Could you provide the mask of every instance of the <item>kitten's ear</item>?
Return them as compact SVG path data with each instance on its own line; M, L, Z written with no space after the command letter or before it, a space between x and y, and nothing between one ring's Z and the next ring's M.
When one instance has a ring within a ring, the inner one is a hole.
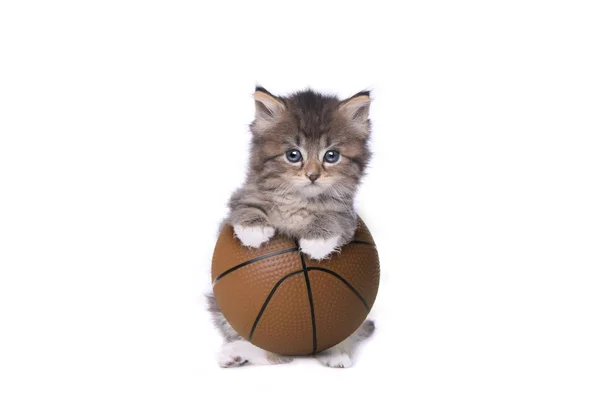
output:
M265 122L271 122L281 115L281 114L285 109L285 105L282 100L272 94L265 89L259 86L257 86L254 93L255 105L255 116L258 121Z
M339 110L357 125L363 125L368 127L369 121L370 95L370 91L362 91L343 101L339 104Z

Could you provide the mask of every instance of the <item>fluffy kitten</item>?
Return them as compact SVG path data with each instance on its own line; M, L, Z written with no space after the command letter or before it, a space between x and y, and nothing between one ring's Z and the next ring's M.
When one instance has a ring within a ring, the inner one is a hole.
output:
M244 185L233 194L229 202L230 212L225 222L233 226L236 237L246 246L257 247L266 242L277 232L297 240L301 251L313 259L319 260L327 257L352 238L356 228L356 214L353 207L355 194L371 156L368 146L370 131L369 109L370 101L369 92L364 91L342 101L335 97L316 93L311 90L301 91L285 97L276 96L258 86L254 94L256 113L250 128L252 135L249 170ZM219 361L221 366L228 367L250 364L274 364L292 360L262 350L241 338L229 325L216 305L213 295L208 295L208 302L213 321L225 339ZM351 354L360 340L371 335L375 325L369 320L344 342L315 356L325 365L333 367L348 367L352 365Z

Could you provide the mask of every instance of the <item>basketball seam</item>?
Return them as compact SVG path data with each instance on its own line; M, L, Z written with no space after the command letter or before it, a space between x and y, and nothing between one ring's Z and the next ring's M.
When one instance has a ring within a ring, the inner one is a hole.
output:
M306 284L311 314L313 341L313 345L312 354L316 354L317 344L317 339L316 324L314 306L311 286L310 281L308 274L308 268L307 268L303 253L300 252L301 261L304 273Z
M253 337L255 330L257 327L259 322L269 303L276 291L283 282L289 278L297 274L304 272L304 268L290 273L285 276L278 281L273 287L271 291L265 300L259 312L256 317L250 332L248 341L251 341Z
M335 272L328 269L323 268L319 267L308 267L307 270L308 271L314 270L317 271L325 272L330 274L339 280L347 286L359 299L363 304L368 312L370 311L370 308L365 300L361 294L348 282L340 275Z
M263 255L244 262L237 265L233 267L228 269L217 276L213 281L213 287L216 282L220 280L225 276L241 268L256 262L260 261L280 255L296 251L298 251L298 247L294 248L291 248L280 250Z
M270 301L281 284L289 278L300 273L304 273L306 283L311 315L313 339L313 349L311 354L315 354L317 349L317 337L315 312L311 286L308 272L311 270L326 272L335 277L347 286L359 299L363 304L369 313L370 308L360 293L348 282L340 275L330 270L319 267L307 267L304 255L298 247L293 248L283 249L260 256L244 262L226 270L217 276L212 283L213 286L220 280L229 274L250 264L284 254L298 251L301 259L302 269L287 274L276 283L265 300L254 322L249 335L249 341L251 342L255 331ZM375 247L374 243L365 241L353 240L347 244L358 244L369 245Z
M299 246L294 248L291 248L280 250L266 254L244 262L237 265L233 267L228 269L220 274L214 279L212 283L213 285L220 280L225 276L241 268L251 264L255 262L261 261L269 258L299 250ZM366 245L375 246L375 244L370 242L365 241L353 240L348 244L362 244Z

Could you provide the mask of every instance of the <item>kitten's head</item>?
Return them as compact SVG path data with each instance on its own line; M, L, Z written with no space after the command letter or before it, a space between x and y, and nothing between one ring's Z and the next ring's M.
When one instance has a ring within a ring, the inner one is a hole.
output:
M328 95L318 94L311 90L301 91L285 97L274 96L262 87L257 87L254 95L256 110L255 119L250 127L253 135L251 152L250 177L262 190L298 195L305 198L328 197L351 198L354 194L371 156L368 146L370 131L369 109L370 101L369 92L364 91L344 100Z

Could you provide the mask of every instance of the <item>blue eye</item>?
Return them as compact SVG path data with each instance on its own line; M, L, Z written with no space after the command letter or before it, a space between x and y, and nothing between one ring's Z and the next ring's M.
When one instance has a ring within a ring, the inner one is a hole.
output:
M292 163L296 163L301 161L302 159L302 155L300 151L296 149L291 149L293 150L288 150L286 153L287 160Z
M324 156L324 162L330 163L334 163L338 161L340 157L340 153L339 152L334 150L329 150L331 151L327 151Z

